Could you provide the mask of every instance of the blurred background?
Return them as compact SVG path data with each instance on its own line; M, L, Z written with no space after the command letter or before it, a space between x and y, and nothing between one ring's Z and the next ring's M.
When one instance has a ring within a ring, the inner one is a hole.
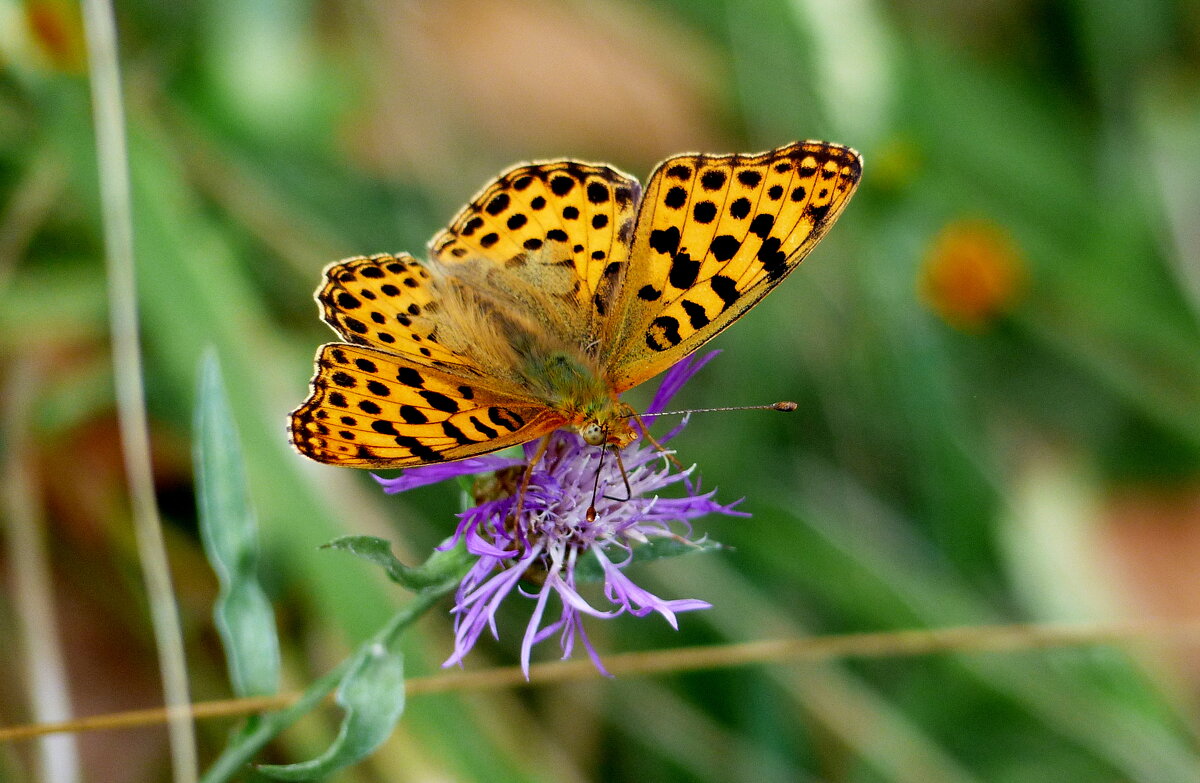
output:
M311 300L324 264L350 254L423 250L426 242L487 179L517 161L565 156L609 162L644 178L658 159L683 151L754 152L809 137L849 144L865 154L863 185L836 227L789 281L715 343L725 351L675 402L691 408L796 399L799 413L700 415L674 444L726 501L742 497L751 519L711 518L700 527L733 551L654 563L633 575L663 597L702 597L715 608L685 616L677 634L655 618L589 625L601 653L801 635L992 623L1200 617L1200 103L1200 6L1183 0L995 1L759 0L336 2L129 2L118 8L133 183L140 300L156 475L196 701L231 694L211 613L217 585L199 546L190 459L193 391L200 352L215 345L235 409L263 535L261 569L280 622L286 688L303 688L408 599L364 562L316 547L344 533L385 536L413 563L452 530L457 500L450 486L386 498L365 473L305 463L285 442L285 414L305 397L316 345L332 338ZM1177 649L1084 648L762 667L583 683L492 694L414 696L394 738L338 781L584 781L1194 781L1200 773L1200 655ZM88 715L162 704L117 435L90 102L79 8L65 0L0 1L0 447L4 484L0 562L0 724L31 721L31 677L21 653L32 637L60 653L73 712ZM165 729L78 735L86 781L168 780ZM453 646L446 605L425 618L408 641L409 675L434 673ZM316 755L338 727L332 707L291 729L260 758L285 763ZM502 639L477 646L467 669L513 664L530 605L513 600L502 615ZM0 746L0 780L34 780L33 744ZM198 723L202 760L219 753L233 721ZM46 590L16 578L46 565Z

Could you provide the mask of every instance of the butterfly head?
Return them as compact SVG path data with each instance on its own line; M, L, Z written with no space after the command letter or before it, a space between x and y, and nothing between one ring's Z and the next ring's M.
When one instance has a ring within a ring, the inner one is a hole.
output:
M619 449L629 445L636 437L636 432L629 422L630 411L625 410L623 404L620 408L610 407L586 418L576 426L576 430L586 443L595 446L611 445Z

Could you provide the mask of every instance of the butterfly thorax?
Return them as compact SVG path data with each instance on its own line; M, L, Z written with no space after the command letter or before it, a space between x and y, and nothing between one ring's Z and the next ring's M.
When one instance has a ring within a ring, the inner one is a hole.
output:
M568 351L554 351L543 356L529 357L525 369L531 387L542 389L548 404L560 412L566 420L565 425L574 428L591 446L608 444L624 447L634 439L636 433L628 422L633 411L612 393L608 384L590 360Z

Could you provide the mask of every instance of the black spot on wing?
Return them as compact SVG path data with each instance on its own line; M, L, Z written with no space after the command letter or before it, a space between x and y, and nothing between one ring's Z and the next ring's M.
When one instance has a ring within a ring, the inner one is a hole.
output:
M760 172L753 170L743 170L737 174L738 183L751 188L755 187L760 183L762 178Z
M371 428L376 432L382 434L394 435L399 435L392 422L383 420L376 420L371 422Z
M682 307L689 317L689 323L693 328L698 329L708 324L710 321L703 306L690 300L685 299L680 302Z
M400 416L407 424L423 424L428 422L428 417L419 409L411 405L402 405L399 409Z
M659 352L667 350L682 341L682 337L679 332L680 323L673 316L659 316L651 324L646 336L647 345L653 350Z
M687 252L679 252L672 259L668 280L673 287L680 289L687 289L695 284L701 265L700 260L693 260Z
M737 253L741 246L741 242L731 235L726 234L715 237L710 245L710 252L717 261L724 262L730 260Z
M663 201L664 205L673 209L677 209L681 207L686 203L688 195L687 190L679 186L675 186L669 189Z
M504 428L511 432L517 430L524 424L524 420L517 414L511 410L494 407L488 407L488 418L492 423Z
M710 280L710 287L723 302L722 311L729 308L740 296L734 279L724 275L715 275Z
M774 225L774 216L767 213L760 213L754 218L749 227L749 231L764 240L769 234Z
M495 216L505 211L508 207L510 202L510 198L507 193L499 193L487 204L485 211L489 214Z
M778 237L771 237L763 242L756 256L770 280L775 280L781 277L787 271L786 254L780 249L781 241Z
M445 457L435 450L421 443L417 438L410 436L398 436L393 440L400 446L408 449L413 456L426 462L440 462L445 460Z
M415 388L423 388L425 381L417 370L407 367L399 367L397 374L397 380L407 386Z
M681 164L676 164L667 169L666 176L673 179L682 180L687 180L691 178L692 174L692 170L689 166Z
M652 230L649 242L651 248L660 253L667 254L675 253L681 239L680 229L674 225L669 228L664 230Z
M696 222L703 224L711 223L716 216L717 212L716 205L711 201L705 201L697 202L693 208L693 217Z
M452 398L438 392L430 390L423 390L417 393L425 399L428 404L433 408L437 410L449 413L454 413L459 411L459 407L456 401Z
M482 423L478 417L472 415L469 418L471 425L488 439L493 439L499 436L499 432L498 431Z
M704 189L710 191L714 191L723 187L727 178L725 172L718 170L708 170L701 177L701 184Z
M441 426L444 433L455 440L456 444L464 446L474 444L476 441L468 437L456 426L447 420L442 422Z

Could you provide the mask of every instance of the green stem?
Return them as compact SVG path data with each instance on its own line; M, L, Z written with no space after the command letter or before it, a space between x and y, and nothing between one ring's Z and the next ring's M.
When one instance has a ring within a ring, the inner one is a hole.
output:
M363 650L372 645L381 643L390 647L400 635L439 600L454 589L456 583L451 580L417 593L412 601L392 617L387 624L359 647L355 654L349 656L329 672L314 682L295 704L285 709L262 716L256 727L223 752L201 779L201 783L222 783L236 774L273 738L315 707L335 689L352 664Z
M92 94L103 229L108 281L109 312L118 421L138 552L150 610L166 704L170 711L168 730L174 783L190 783L196 780L197 756L194 729L187 706L190 702L184 646L154 487L148 419L145 404L138 323L132 213L123 101L121 91L115 16L111 0L83 0L82 8Z

